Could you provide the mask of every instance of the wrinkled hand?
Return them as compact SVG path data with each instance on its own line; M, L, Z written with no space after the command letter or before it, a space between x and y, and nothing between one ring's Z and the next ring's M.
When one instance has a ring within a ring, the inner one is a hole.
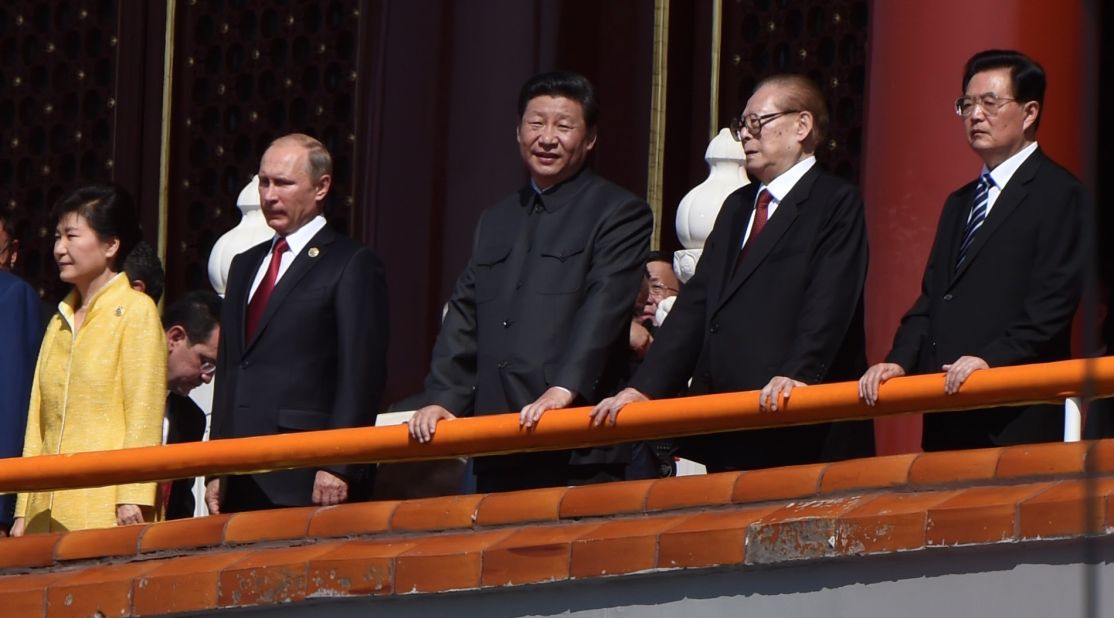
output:
M636 321L632 321L630 325L629 342L630 349L636 354L638 358L645 358L653 341L653 337L648 329L640 323Z
M18 537L24 535L26 522L25 518L21 517L14 518L14 520L9 533L11 537Z
M530 429L535 427L545 411L567 407L574 400L574 395L565 389L550 386L537 400L523 408L520 412L520 426Z
M345 502L348 497L348 483L345 479L325 470L317 470L312 496L313 503L318 505L329 506Z
M116 510L116 520L118 526L143 523L144 521L142 511L138 505L132 504L118 504Z
M439 421L455 419L455 415L441 405L429 405L420 409L407 421L410 435L420 443L427 443L432 439L436 431L436 426Z
M962 385L974 371L990 368L984 359L973 356L962 356L952 363L943 365L942 370L946 372L945 381L945 390L946 394L951 395L957 393Z
M206 483L204 497L209 513L213 515L220 514L220 505L219 500L221 478L213 478Z
M649 401L648 397L636 389L628 387L611 397L605 399L598 403L589 414L592 421L592 426L597 427L601 426L605 421L612 426L616 425L617 416L620 410L627 405L634 402Z
M859 380L859 397L869 406L874 406L878 399L880 385L892 378L904 376L906 371L899 365L895 363L878 363L869 368Z
M776 412L778 409L778 403L783 398L787 403L794 388L807 386L804 382L798 381L791 378L780 376L776 376L760 391L759 398L760 411L771 411Z

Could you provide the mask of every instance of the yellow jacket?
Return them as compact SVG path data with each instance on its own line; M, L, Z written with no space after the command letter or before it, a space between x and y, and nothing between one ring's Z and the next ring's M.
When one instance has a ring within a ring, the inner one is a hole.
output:
M148 296L132 289L125 274L118 274L89 300L85 319L75 337L73 329L76 290L67 296L48 325L39 354L29 409L23 456L109 450L160 444L166 396L167 347L157 308ZM15 515L26 518L26 532L73 530L116 526L116 504L155 505L155 483L144 483L96 488L19 494Z

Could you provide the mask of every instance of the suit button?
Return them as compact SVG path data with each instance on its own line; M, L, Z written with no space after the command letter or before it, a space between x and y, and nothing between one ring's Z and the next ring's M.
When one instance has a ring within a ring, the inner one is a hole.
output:
M502 369L506 368L508 366L508 362L506 361L501 361L497 364L497 368Z
M943 298L944 301L950 301L953 299L953 295L949 293L949 294L944 295Z
M511 324L511 321L507 320L503 320L502 323L503 328L509 328Z
M709 327L709 332L713 334L717 333L719 329L719 325L718 323L714 323Z

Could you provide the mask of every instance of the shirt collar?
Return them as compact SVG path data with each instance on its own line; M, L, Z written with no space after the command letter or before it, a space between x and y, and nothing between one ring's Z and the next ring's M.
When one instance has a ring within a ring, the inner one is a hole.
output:
M588 167L584 165L574 176L543 191L539 191L537 184L531 178L529 190L522 191L520 202L523 207L532 205L536 195L546 212L554 212L573 201L580 192L582 188L588 184L593 175Z
M1016 153L1000 164L993 170L989 173L994 182L996 187L1000 190L1004 189L1006 185L1019 168L1027 159L1039 147L1036 141ZM981 170L981 174L988 174L988 168L984 165Z
M311 241L313 237L325 227L326 223L326 219L321 215L317 215L316 217L304 225L296 231L285 236L291 253L296 257L306 245ZM277 234L272 240L272 245L278 239Z
M774 179L767 185L760 185L759 192L764 189L770 193L774 201L779 203L792 189L807 172L815 165L816 161L815 156L809 156L797 163L789 169Z

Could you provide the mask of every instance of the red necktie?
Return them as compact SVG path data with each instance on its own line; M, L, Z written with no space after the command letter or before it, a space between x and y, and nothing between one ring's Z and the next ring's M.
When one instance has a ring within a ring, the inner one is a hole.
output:
M753 222L751 228L750 234L741 248L736 260L735 269L737 270L755 239L765 226L768 220L768 210L769 206L772 201L772 196L766 189L759 193L756 203Z
M247 308L244 335L246 344L251 341L277 281L282 255L288 248L288 244L285 238L279 238L275 243L272 250L271 260L266 274L256 290L249 303Z

